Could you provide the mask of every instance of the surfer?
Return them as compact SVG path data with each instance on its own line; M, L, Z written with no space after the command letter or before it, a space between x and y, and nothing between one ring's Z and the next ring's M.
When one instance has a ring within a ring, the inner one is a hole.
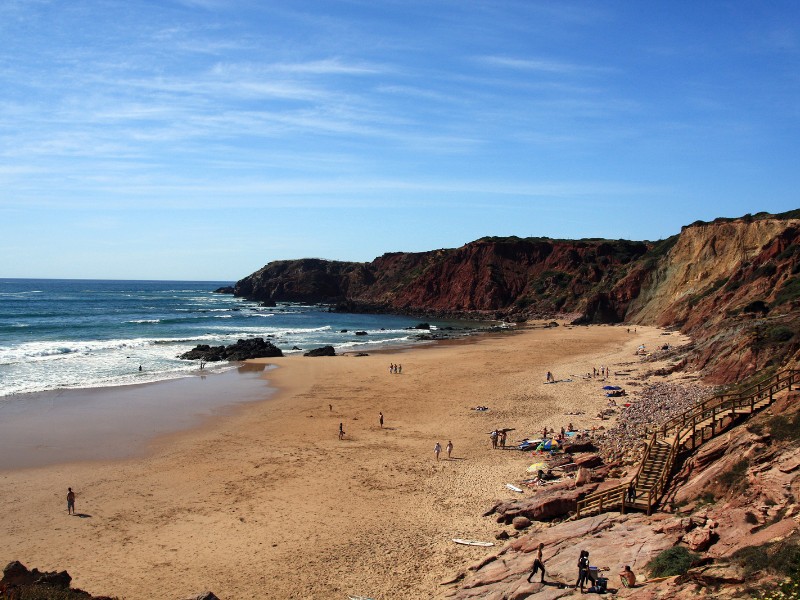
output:
M451 453L453 449L453 446L452 441L448 441L448 443L446 447L447 454L449 460L451 457Z
M434 447L434 454L437 461L439 461L439 457L441 450L441 446L439 442L436 442L435 446Z
M544 579L546 571L543 562L543 551L544 543L539 543L537 551L537 555L534 561L532 571L528 577L527 581L531 584L531 578L541 569L541 583L544 583Z

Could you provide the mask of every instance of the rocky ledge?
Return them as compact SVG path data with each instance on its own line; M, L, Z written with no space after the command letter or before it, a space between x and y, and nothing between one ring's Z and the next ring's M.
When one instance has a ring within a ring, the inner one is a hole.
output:
M0 599L17 599L88 600L119 600L108 596L94 596L80 589L70 587L72 578L66 571L42 572L35 568L30 570L18 561L13 561L7 565L3 571L3 576L0 580ZM211 592L203 592L185 600L220 600L217 596Z
M727 600L768 597L798 597L771 595L782 589L800 585L800 465L800 393L793 392L764 411L702 445L682 462L662 503L662 511L651 516L611 512L579 519L569 517L580 494L591 490L592 482L580 491L579 478L571 485L553 484L524 497L496 504L485 515L494 516L502 528L494 537L507 541L501 548L445 579L440 597L455 600L479 599L518 600L534 596L542 600L571 597L576 593L577 561L580 550L589 551L591 564L608 580L609 591L629 600L687 600L701 595ZM540 584L538 576L527 582L539 543L544 544L545 582ZM622 588L619 572L626 565L630 565L638 580L634 588ZM614 485L621 481L608 479L598 486ZM659 393L649 399L657 403Z
M240 339L234 344L227 346L210 346L206 344L202 344L189 351L178 356L178 358L186 360L198 360L211 362L226 361L242 361L257 358L283 357L283 352L270 341L266 341L262 338L253 338L251 339Z

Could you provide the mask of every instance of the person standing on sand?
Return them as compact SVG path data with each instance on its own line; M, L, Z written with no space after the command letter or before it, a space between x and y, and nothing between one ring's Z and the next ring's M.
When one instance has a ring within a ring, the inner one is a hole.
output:
M446 447L447 454L449 460L451 457L451 453L453 449L453 446L452 441L448 441L448 443Z
M398 366L398 374L402 374L402 366L400 363Z
M438 460L439 462L439 457L441 450L441 446L439 442L436 442L435 446L434 447L434 454L437 462Z
M69 486L67 497L67 504L68 514L75 515L75 494Z
M539 543L537 551L537 555L534 561L532 571L526 580L531 584L531 578L541 569L541 578L540 582L544 584L544 578L546 573L545 568L543 562L543 553L544 543Z
M339 427L339 432L338 436L339 440L342 440L344 436L345 432L343 430L343 424L341 421Z
M379 419L380 427L383 428L384 422L384 417L381 411L379 414Z

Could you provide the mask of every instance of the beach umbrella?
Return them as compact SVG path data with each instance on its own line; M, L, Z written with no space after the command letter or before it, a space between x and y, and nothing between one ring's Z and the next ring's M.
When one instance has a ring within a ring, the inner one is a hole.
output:
M546 463L542 462L538 462L531 465L527 468L527 472L532 473L536 473L541 470L541 471L545 471L550 467Z

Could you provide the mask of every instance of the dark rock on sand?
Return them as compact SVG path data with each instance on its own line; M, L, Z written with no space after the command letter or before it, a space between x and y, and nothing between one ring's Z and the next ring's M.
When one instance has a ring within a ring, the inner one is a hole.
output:
M266 341L262 338L240 339L234 344L227 346L220 346L212 347L206 344L202 344L183 354L178 357L185 360L202 360L210 362L225 361L241 361L256 358L283 357L283 352L270 341Z
M211 592L205 592L192 597L185 600L220 600L217 596Z
M314 357L327 356L336 356L335 348L329 345L318 348L312 350L308 352L304 353L304 356Z

